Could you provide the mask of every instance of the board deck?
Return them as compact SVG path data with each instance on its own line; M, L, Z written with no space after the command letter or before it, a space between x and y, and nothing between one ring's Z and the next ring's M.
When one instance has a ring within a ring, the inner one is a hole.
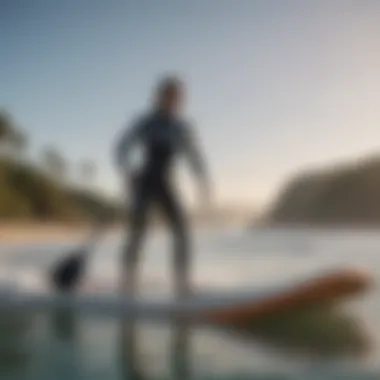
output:
M60 295L50 292L46 293L16 290L12 290L0 292L0 309L42 310L44 311L62 309L67 309L90 313L120 316L127 315L157 320L174 318L180 316L199 322L215 324L241 324L252 321L256 318L263 317L302 306L306 306L317 303L339 301L348 296L353 296L363 292L369 288L372 283L372 279L367 273L350 269L344 269L321 274L294 282L281 284L271 287L253 290L245 289L220 293L198 293L182 300L178 300L166 298L150 300L140 299L133 300L109 293L93 292L84 289L77 294Z

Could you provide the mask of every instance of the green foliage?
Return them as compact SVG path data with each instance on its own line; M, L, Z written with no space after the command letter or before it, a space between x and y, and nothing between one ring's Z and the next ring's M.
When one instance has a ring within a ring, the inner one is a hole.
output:
M19 129L10 113L0 109L0 219L5 220L49 220L64 221L100 219L115 220L120 219L123 214L123 207L88 190L82 190L74 189L65 183L67 171L67 163L64 156L56 146L45 146L41 153L39 167L20 159L21 154L25 153L28 143L28 137ZM79 165L82 182L88 183L94 179L96 170L95 164L88 160Z
M0 141L2 142L9 141L11 140L13 135L14 135L13 120L10 114L5 110L0 110Z
M45 221L47 220L68 221L74 221L104 218L113 220L118 218L121 213L119 207L111 202L97 195L82 191L71 189L67 190L37 168L30 165L23 164L10 160L0 159L0 218L4 220L15 219L29 219Z
M25 133L19 129L10 113L5 110L0 110L0 152L2 156L9 156L14 158L18 158L26 149L28 144L28 139Z
M380 159L377 155L364 160L347 165L336 166L326 170L312 171L299 175L289 182L278 198L268 216L269 222L286 223L329 224L380 224Z
M15 219L23 218L28 219L31 215L30 205L27 199L20 197L12 191L9 187L5 186L0 186L0 218Z
M83 214L92 219L113 221L114 220L120 220L124 218L124 208L121 204L117 204L116 202L107 201L100 196L95 193L88 191L78 190L69 190L68 194L71 200L76 207L76 208L80 209Z

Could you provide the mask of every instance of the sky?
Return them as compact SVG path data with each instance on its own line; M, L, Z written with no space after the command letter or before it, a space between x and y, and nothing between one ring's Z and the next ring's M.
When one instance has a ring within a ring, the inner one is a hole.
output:
M37 155L42 146L56 144L73 166L82 159L92 159L98 167L98 185L103 191L115 194L120 192L120 182L112 165L111 155L116 136L135 115L148 109L156 79L167 73L176 73L184 78L188 86L188 102L185 112L199 134L214 182L217 202L261 206L269 203L287 179L299 170L376 152L380 146L380 2L375 0L207 0L180 1L78 0L1 0L0 5L0 107L6 107L31 138L31 154ZM190 178L185 177L186 190L191 189Z

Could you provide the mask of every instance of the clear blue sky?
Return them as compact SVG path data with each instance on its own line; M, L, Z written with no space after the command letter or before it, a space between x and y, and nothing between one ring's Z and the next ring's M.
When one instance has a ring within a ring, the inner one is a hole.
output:
M83 157L93 159L99 167L99 181L106 190L114 192L119 187L110 160L110 150L116 133L131 116L148 106L152 87L159 74L173 71L183 75L188 82L190 91L187 112L195 121L205 147L217 188L217 196L220 201L251 203L267 201L278 189L283 180L300 168L356 156L376 150L380 145L380 2L367 0L264 0L152 1L86 0L2 0L0 4L0 105L8 107L18 121L32 137L32 148L35 152L44 144L57 143L73 163Z

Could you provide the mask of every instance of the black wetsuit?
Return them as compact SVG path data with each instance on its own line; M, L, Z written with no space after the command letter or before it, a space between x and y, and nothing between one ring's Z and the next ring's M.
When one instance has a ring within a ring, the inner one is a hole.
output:
M188 281L189 251L189 241L186 217L172 182L171 177L174 161L181 152L189 158L195 173L203 177L205 173L202 160L191 130L188 124L181 120L159 111L155 111L148 115L140 118L132 124L131 128L121 137L116 150L117 164L123 168L123 160L131 145L138 143L143 147L145 160L138 174L138 179L133 188L133 193L130 223L131 233L124 255L128 270L129 276L133 276L134 270L138 260L138 254L146 228L148 214L151 205L156 204L165 217L174 234L174 266L178 281Z

